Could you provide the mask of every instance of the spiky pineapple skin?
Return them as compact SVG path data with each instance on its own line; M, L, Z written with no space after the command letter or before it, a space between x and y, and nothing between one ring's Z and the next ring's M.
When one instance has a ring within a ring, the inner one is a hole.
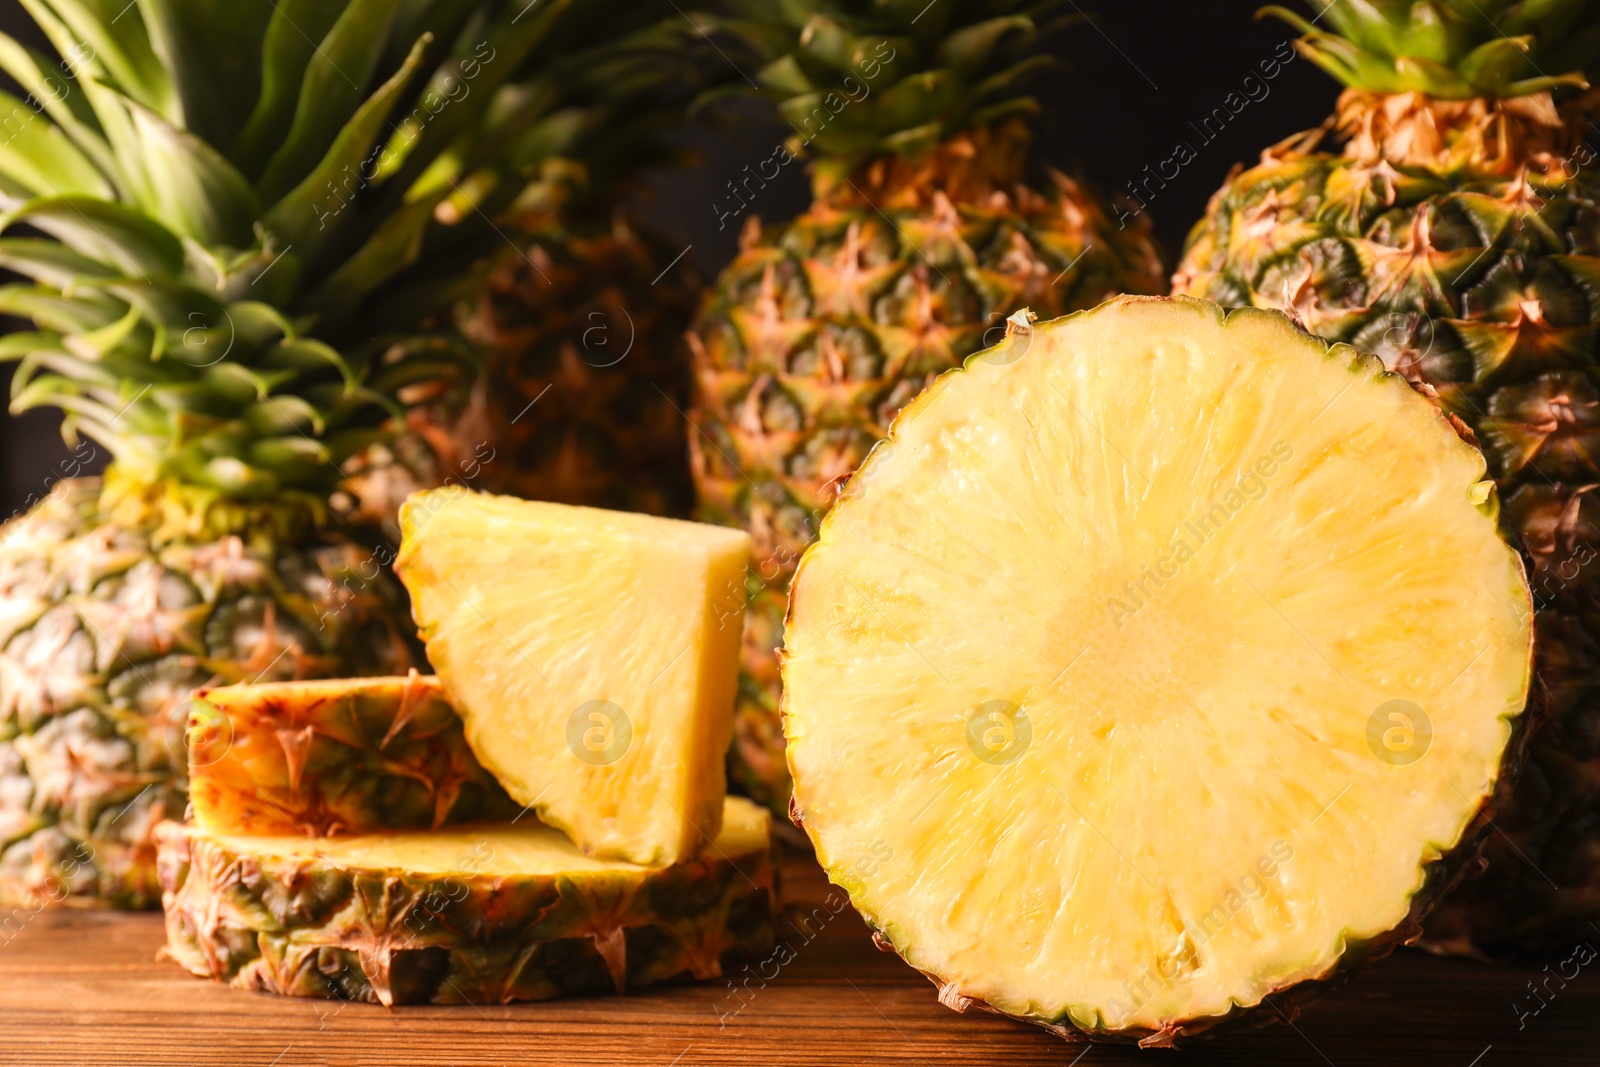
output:
M1600 569L1593 564L1600 539L1594 490L1600 468L1600 349L1600 177L1545 156L1537 167L1464 166L1443 173L1428 168L1364 162L1319 150L1317 138L1302 136L1268 150L1258 165L1232 175L1190 237L1173 289L1228 305L1289 308L1310 332L1377 354L1389 368L1438 391L1440 404L1464 421L1481 440L1502 501L1501 528L1525 552L1535 597L1536 679L1550 710L1548 723L1533 734L1524 770L1496 816L1484 876L1464 882L1429 918L1425 944L1439 951L1497 954L1570 944L1600 911L1600 706L1597 702L1596 639L1600 632Z
M710 853L691 862L648 871L642 878L629 873L511 877L474 874L472 856L464 856L461 873L443 876L384 869L352 870L236 851L169 822L161 827L160 869L168 934L168 953L195 975L222 980L238 988L287 995L394 1003L493 1004L634 990L687 974L698 979L717 978L725 968L760 957L775 944L777 874L771 842L767 851L730 856Z
M215 737L190 740L190 797L196 822L218 831L241 834L326 836L441 827L468 822L516 819L522 810L471 754L459 719L437 679L412 672L410 676L236 686L197 690L194 700L215 723Z
M98 480L63 481L31 511L0 527L0 850L0 901L101 901L131 909L158 905L154 828L163 818L181 818L185 807L187 702L194 689L210 684L356 673L396 673L411 667L411 650L392 622L403 612L403 592L360 545L325 530L311 543L264 549L232 536L216 540L155 538L153 525L124 525L103 514Z
M959 181L943 182L936 162L921 192L854 203L821 200L790 224L765 227L751 220L738 256L709 293L691 337L696 388L690 449L702 520L747 528L753 539L741 680L729 774L749 794L783 815L791 795L779 714L780 681L778 660L789 581L842 483L882 438L896 413L938 375L1003 337L1007 317L1025 307L1046 319L1095 305L1116 293L1156 294L1164 288L1160 258L1144 227L1118 227L1079 183L1055 173L1048 194L1018 184L967 192Z
M459 306L456 318L461 331L484 351L486 386L480 418L463 418L453 435L458 453L469 456L484 441L496 454L474 487L524 498L680 517L687 515L694 499L687 458L688 354L683 340L705 286L690 263L660 237L619 211L611 215L567 219L551 213L525 214L511 232L517 247L499 248L473 295Z

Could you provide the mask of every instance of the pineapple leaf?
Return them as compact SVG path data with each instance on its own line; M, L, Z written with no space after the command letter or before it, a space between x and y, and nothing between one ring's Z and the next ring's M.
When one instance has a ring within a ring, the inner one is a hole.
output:
M35 196L67 196L108 197L112 191L97 167L79 151L62 131L30 106L7 93L0 92L0 172L26 188Z
M395 190L406 191L479 120L500 88L508 83L531 53L553 34L562 29L575 0L541 0L536 6L510 5L483 31L481 44L470 54L481 66L467 98L451 104L432 117L406 147L406 155L393 180ZM458 56L440 78L455 74L468 57ZM484 47L490 49L485 58L477 59Z
M46 197L32 200L0 216L0 233L23 221L53 236L69 248L127 274L145 277L174 277L181 271L184 260L182 244L172 233L143 214L115 202L82 197Z
M953 68L964 75L970 75L982 70L994 51L1008 34L1019 32L1026 34L1036 30L1033 22L1028 18L1017 16L1007 16L992 19L963 28L943 41L935 56L937 62Z
M258 180L273 152L282 144L292 125L307 67L317 48L348 5L349 0L273 0L273 14L264 37L260 94L229 154L237 167L253 181Z
M219 2L215 0L138 0L153 51L168 71L181 104L184 128L212 145L229 145L239 133L242 119L248 115L261 90L260 56L273 7L257 3Z
M190 237L201 244L246 247L253 238L253 221L260 215L255 196L246 179L212 146L186 130L175 128L156 114L130 101L129 108L149 183L150 202L145 205L151 216L181 237Z
M1534 45L1534 39L1530 34L1519 37L1505 37L1485 42L1466 55L1457 68L1462 78L1473 86L1490 88L1494 95L1504 95L1504 89L1522 73L1530 69L1528 57Z
M380 229L326 281L310 305L322 314L336 317L346 316L375 288L416 261L421 251L423 235L433 220L434 208L454 189L453 185L448 189L437 189L423 199L407 204L388 218Z
M130 0L20 0L45 31L60 54L92 75L102 74L131 98L174 121L181 121L181 109L168 74L153 50L142 19L130 16Z
M804 72L795 56L787 54L768 64L758 72L757 77L761 84L776 91L797 96L810 94L816 91L816 87Z
M0 287L0 312L30 319L47 330L66 335L93 331L118 320L124 311L113 304L88 294L66 297L54 290L44 287L15 284Z
M263 203L273 203L297 186L325 155L365 98L365 88L387 43L389 31L399 0L352 0L308 62L294 119L286 139L273 155L256 189Z
M98 131L98 122L83 93L76 90L71 75L64 70L58 73L49 59L4 34L0 34L0 68L10 75L27 92L31 101L39 105L84 154L106 175L115 175L115 162L108 145Z
M379 160L372 155L396 100L414 77L432 37L426 34L414 44L404 64L359 109L340 134L324 159L293 192L277 203L267 215L264 223L289 247L300 246L302 259L312 260L333 231L330 224L350 200L358 197L373 177Z
M1587 85L1586 73L1600 66L1600 33L1584 33L1580 27L1593 5L1591 0L1523 0L1513 3L1484 0L1307 0L1326 29L1277 4L1262 8L1257 15L1280 18L1302 34L1297 44L1301 52L1345 85L1377 93L1417 92L1443 99L1504 98Z
M282 395L257 403L246 409L243 418L257 437L283 436L292 433L309 434L320 437L326 433L326 423L322 415L302 397L291 395Z

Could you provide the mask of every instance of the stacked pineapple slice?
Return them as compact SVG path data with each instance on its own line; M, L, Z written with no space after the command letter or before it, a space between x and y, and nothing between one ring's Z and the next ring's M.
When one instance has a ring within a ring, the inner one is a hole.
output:
M200 693L192 705L188 738L194 822L161 827L159 871L172 957L193 972L251 990L404 1003L502 1002L626 990L677 976L715 977L726 962L755 958L773 944L776 881L768 812L747 800L726 798L720 770L731 736L741 617L737 589L749 548L744 534L715 527L447 491L420 494L407 504L401 568L441 678L410 677L228 687Z

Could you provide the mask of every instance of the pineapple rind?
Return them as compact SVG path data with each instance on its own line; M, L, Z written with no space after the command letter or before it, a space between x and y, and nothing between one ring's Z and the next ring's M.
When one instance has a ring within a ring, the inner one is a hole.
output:
M181 817L185 806L187 701L194 689L219 684L320 677L352 670L373 673L403 672L411 666L410 648L392 621L402 614L403 592L386 573L370 579L370 552L331 530L300 546L280 545L268 552L233 535L215 541L153 540L151 528L113 520L102 512L97 479L63 481L37 507L0 528L0 776L0 900L19 903L102 900L126 908L154 907L159 901L152 830L162 819Z
M717 845L672 868L648 868L587 858L552 828L471 826L431 833L322 841L225 835L174 823L162 824L160 867L170 955L190 972L246 989L289 995L404 1003L496 1003L637 989L681 976L715 978L725 965L756 959L775 944L777 867L768 814L733 797Z
M1282 1011L1310 993L1304 982L1335 979L1417 935L1422 918L1443 893L1461 878L1477 855L1488 825L1490 799L1504 766L1519 757L1526 716L1522 716L1531 674L1531 602L1518 559L1496 540L1499 567L1508 583L1503 619L1520 618L1520 639L1503 642L1498 654L1507 697L1484 736L1490 739L1481 777L1468 776L1455 789L1448 818L1439 822L1440 832L1420 842L1414 874L1400 884L1384 918L1366 930L1340 927L1324 949L1250 995L1230 997L1209 1011L1147 1019L1128 1011L1111 1020L1102 1008L1061 998L1059 988L1051 988L1053 999L1010 992L1003 986L985 987L971 974L951 980L948 954L927 951L928 931L907 928L893 899L874 894L871 877L862 876L860 837L852 823L872 821L869 813L850 814L852 800L841 799L844 779L868 783L876 772L861 766L841 770L842 762L807 755L829 740L812 738L814 721L829 715L817 702L816 681L808 681L806 715L795 714L796 673L806 671L821 679L815 660L822 645L796 650L796 617L805 616L813 628L827 625L818 613L816 595L806 598L807 587L821 581L826 588L836 588L847 575L834 565L821 577L806 578L842 537L861 534L860 519L849 533L841 529L861 506L857 501L898 488L891 465L898 456L903 477L908 442L918 455L947 447L920 434L907 441L918 418L934 419L933 410L942 406L947 419L951 404L985 402L957 395L966 376L993 372L978 362L1006 365L1023 360L1044 335L1056 332L1093 351L1097 359L1133 358L1133 353L1093 347L1097 340L1081 327L1095 316L1135 315L1140 303L1175 306L1222 326L1222 333L1243 340L1246 331L1278 330L1284 335L1279 348L1310 347L1349 370L1365 387L1391 390L1389 402L1416 426L1441 422L1445 417L1418 399L1398 376L1385 373L1380 362L1345 346L1326 346L1292 330L1281 317L1254 310L1236 311L1226 317L1217 306L1185 298L1163 301L1122 298L1099 310L1032 327L1020 321L1000 347L969 359L967 369L945 375L902 413L889 437L840 495L844 503L825 520L818 543L802 560L789 613L791 650L785 654L785 719L790 765L798 783L795 819L808 832L831 879L845 889L864 916L899 953L941 987L941 1000L960 1011L974 1005L1034 1022L1065 1036L1079 1034L1158 1045L1210 1029L1221 1022L1252 1018L1248 1009L1268 999ZM1441 452L1455 455L1455 476L1461 479L1465 500L1482 518L1493 520L1495 504L1492 486L1484 481L1484 459L1454 423L1431 431ZM952 852L916 855L907 862L930 880L912 892L947 909L956 907L961 894L952 897L928 872L956 859L961 849ZM883 624L909 643L927 639L925 635L904 636L913 625L903 613ZM929 820L946 828L963 815L959 811L939 810ZM846 682L829 688L828 710L848 698ZM844 740L834 739L838 751L850 751L869 742L853 734ZM901 723L887 732L913 738L918 727ZM1138 328L1154 332L1164 326L1154 314ZM931 785L920 795L931 808L939 798ZM860 801L869 808L886 802L881 796L866 796ZM870 673L871 664L857 663L850 677ZM1043 859L1036 844L1029 844L1030 864ZM929 514L939 514L938 501L928 501ZM904 752L897 758L910 766L915 758ZM1005 634L990 637L1004 644ZM822 761L805 767L807 758ZM809 657L811 665L796 665Z
M220 717L218 740L190 746L190 798L195 822L207 830L255 835L302 834L313 836L371 833L515 818L521 809L474 757L464 738L461 723L437 679L413 674L403 677L230 686L195 693L207 717Z

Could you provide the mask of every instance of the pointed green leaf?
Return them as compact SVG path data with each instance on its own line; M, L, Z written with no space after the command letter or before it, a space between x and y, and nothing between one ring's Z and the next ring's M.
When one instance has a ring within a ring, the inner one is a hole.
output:
M422 200L408 204L388 219L366 244L326 281L312 301L312 306L319 314L337 320L348 317L373 289L415 261L421 252L423 237L432 222L434 208L450 192L448 188L436 192Z
M318 46L348 6L349 0L273 0L273 15L264 38L261 78L261 91L253 109L229 155L237 167L253 181L258 180L272 154L282 144L293 123L307 67Z
M89 279L113 277L115 272L103 264L82 255L54 241L32 238L0 238L0 268L9 270L60 291L69 291L77 284Z
M981 70L996 48L1008 34L1035 32L1035 26L1029 18L1017 16L1004 16L966 26L942 41L934 60L941 66L950 67L964 74L970 75Z
M501 12L466 56L457 56L441 73L441 77L460 74L461 64L469 59L477 64L478 76L471 81L471 93L428 119L412 143L405 146L406 159L392 183L396 192L386 206L397 209L399 199L408 195L411 185L467 132L475 127L497 93L523 66L531 53L564 26L575 0L541 0L535 7L513 4Z
M1481 91L1497 95L1520 74L1532 70L1529 55L1535 40L1531 36L1497 38L1473 49L1456 67L1463 79Z
M148 213L181 237L189 237L204 245L246 246L253 240L253 223L260 213L253 191L240 173L210 145L187 131L175 128L149 110L130 102L134 128L141 142L152 200L144 205Z
M182 245L172 233L144 215L117 203L81 197L49 197L32 200L0 217L0 232L19 222L25 222L51 235L73 250L127 274L148 277L176 276L182 269L184 259Z
M20 0L47 33L62 57L107 81L125 95L173 121L181 121L180 108L170 78L151 46L142 16L130 7L131 0Z
M231 145L261 90L260 56L273 4L250 0L137 0L154 51L168 71L181 104L184 128L213 145Z
M325 158L301 185L274 206L264 219L267 227L288 247L298 247L302 261L311 261L335 229L336 219L350 199L358 195L373 178L379 162L372 150L378 144L395 101L415 75L430 37L417 40L402 67L359 109L340 134Z
M281 436L293 433L301 433L319 437L325 433L326 425L320 413L303 398L293 395L274 396L245 410L243 417L253 433L260 437Z
M112 191L102 174L44 114L8 93L0 92L0 171L38 196L83 196L109 197Z
M65 335L77 334L104 327L121 318L126 309L87 296L65 297L51 289L24 285L0 286L0 312L29 320L47 330Z
M285 140L272 157L257 188L262 203L273 203L301 183L328 151L342 129L367 97L366 88L388 41L390 26L399 0L352 0L308 62L293 123Z
M0 68L10 75L46 112L87 158L106 175L115 169L114 157L98 129L98 123L86 97L72 75L52 58L26 47L7 35L0 34Z

